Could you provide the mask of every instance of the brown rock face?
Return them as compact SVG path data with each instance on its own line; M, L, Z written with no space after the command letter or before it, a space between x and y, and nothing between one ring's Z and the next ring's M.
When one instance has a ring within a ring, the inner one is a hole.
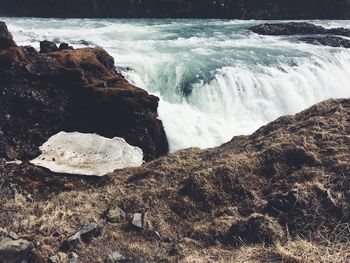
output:
M0 21L0 49L8 49L12 47L15 47L16 45L10 32L9 32L5 23Z
M14 41L11 49L0 50L0 121L0 158L8 158L5 149L9 148L16 149L17 158L28 159L38 154L38 147L52 135L61 130L96 133L108 137L122 136L128 143L142 148L146 161L167 154L168 146L164 130L161 121L157 119L158 98L149 94L145 91L130 84L114 69L114 60L107 52L100 48L89 48L73 50L65 50L42 54L30 47L15 47ZM8 47L12 38L8 37Z

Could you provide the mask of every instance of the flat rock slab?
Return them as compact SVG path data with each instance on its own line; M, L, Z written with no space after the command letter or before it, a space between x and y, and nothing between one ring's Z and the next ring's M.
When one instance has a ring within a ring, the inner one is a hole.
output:
M111 139L100 136L96 134L85 134L77 132L68 133L66 132L61 132L51 137L40 148L42 154L30 162L35 165L44 167L54 172L61 173L75 174L91 176L102 176L112 172L117 169L121 169L129 167L137 167L142 165L143 161L143 153L140 148L129 145L124 139L116 137Z

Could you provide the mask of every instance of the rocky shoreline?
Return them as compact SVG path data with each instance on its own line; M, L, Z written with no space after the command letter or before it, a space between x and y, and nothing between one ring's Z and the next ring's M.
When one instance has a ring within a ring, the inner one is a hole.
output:
M117 1L103 0L47 0L43 1L31 0L0 0L0 16L37 17L82 18L209 18L232 19L350 19L350 2L346 0L308 0L304 1L300 0L252 0L248 1L238 0L158 0L121 0Z
M251 135L234 137L231 141L217 148L202 150L193 148L166 155L168 146L162 124L157 118L158 98L130 84L115 70L113 58L101 48L74 49L63 42L59 48L52 42L41 42L41 53L30 47L18 47L4 24L0 24L0 262L70 263L79 262L346 262L350 260L349 240L350 208L349 180L350 168L350 99L327 100L293 116L284 116L262 127ZM88 177L58 174L33 165L27 161L39 155L38 147L52 135L61 130L99 133L107 137L119 136L143 149L147 162L140 167L117 170L103 177Z

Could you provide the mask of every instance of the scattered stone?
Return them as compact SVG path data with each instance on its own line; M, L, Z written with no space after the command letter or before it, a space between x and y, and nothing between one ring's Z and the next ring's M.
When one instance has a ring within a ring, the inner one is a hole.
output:
M104 263L146 263L148 262L141 259L126 257L117 251L116 251L110 254L105 258Z
M79 231L72 236L65 240L61 245L60 249L64 251L70 251L75 249L78 245L79 244L83 242L85 243L89 243L93 237L100 235L101 231L101 229L98 223L95 221L83 226L80 231Z
M0 21L0 50L3 49L8 49L12 47L16 47L16 44L13 39L12 35L8 30L7 25L3 22Z
M121 262L126 260L126 257L122 255L122 254L117 251L115 251L108 255L106 259L105 258L105 263L114 263Z
M58 256L56 254L55 256L51 256L48 260L48 263L61 263L61 262Z
M54 52L58 51L58 47L57 46L54 42L45 40L40 42L40 52L43 53L47 53Z
M4 163L8 165L12 164L17 165L21 165L23 162L20 160L15 160L13 161L7 161Z
M9 232L5 229L0 229L0 259L2 263L15 263L20 262L29 258L34 247L33 243L23 239L18 238L18 237L15 233Z
M79 257L76 253L72 252L70 254L69 252L68 259L68 263L79 263Z
M15 240L19 239L18 235L12 231L7 231L7 229L5 228L0 228L0 237L9 237L13 239L14 240Z
M140 229L144 228L145 222L147 215L147 213L135 213L133 216L131 223L131 224L137 228L141 228Z
M67 260L69 260L67 255L66 253L62 253L60 252L56 255L52 256L48 259L48 263L71 263Z
M107 213L107 221L113 223L118 223L122 221L126 216L126 214L121 208L117 207L113 208L110 208Z

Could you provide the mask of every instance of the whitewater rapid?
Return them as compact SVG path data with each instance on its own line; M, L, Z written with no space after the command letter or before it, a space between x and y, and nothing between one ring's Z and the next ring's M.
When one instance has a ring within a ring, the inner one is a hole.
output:
M350 49L310 45L296 41L294 37L261 36L251 33L248 28L264 21L182 20L157 20L89 19L65 19L2 18L8 25L10 30L19 44L38 47L38 41L46 39L69 43L76 47L82 47L79 40L87 40L96 45L101 46L114 56L117 66L128 80L140 87L160 97L159 116L163 122L170 146L171 151L191 147L207 148L216 146L228 141L235 135L250 134L261 126L283 115L296 113L319 101L330 98L350 97ZM326 27L350 27L350 21L310 21Z

